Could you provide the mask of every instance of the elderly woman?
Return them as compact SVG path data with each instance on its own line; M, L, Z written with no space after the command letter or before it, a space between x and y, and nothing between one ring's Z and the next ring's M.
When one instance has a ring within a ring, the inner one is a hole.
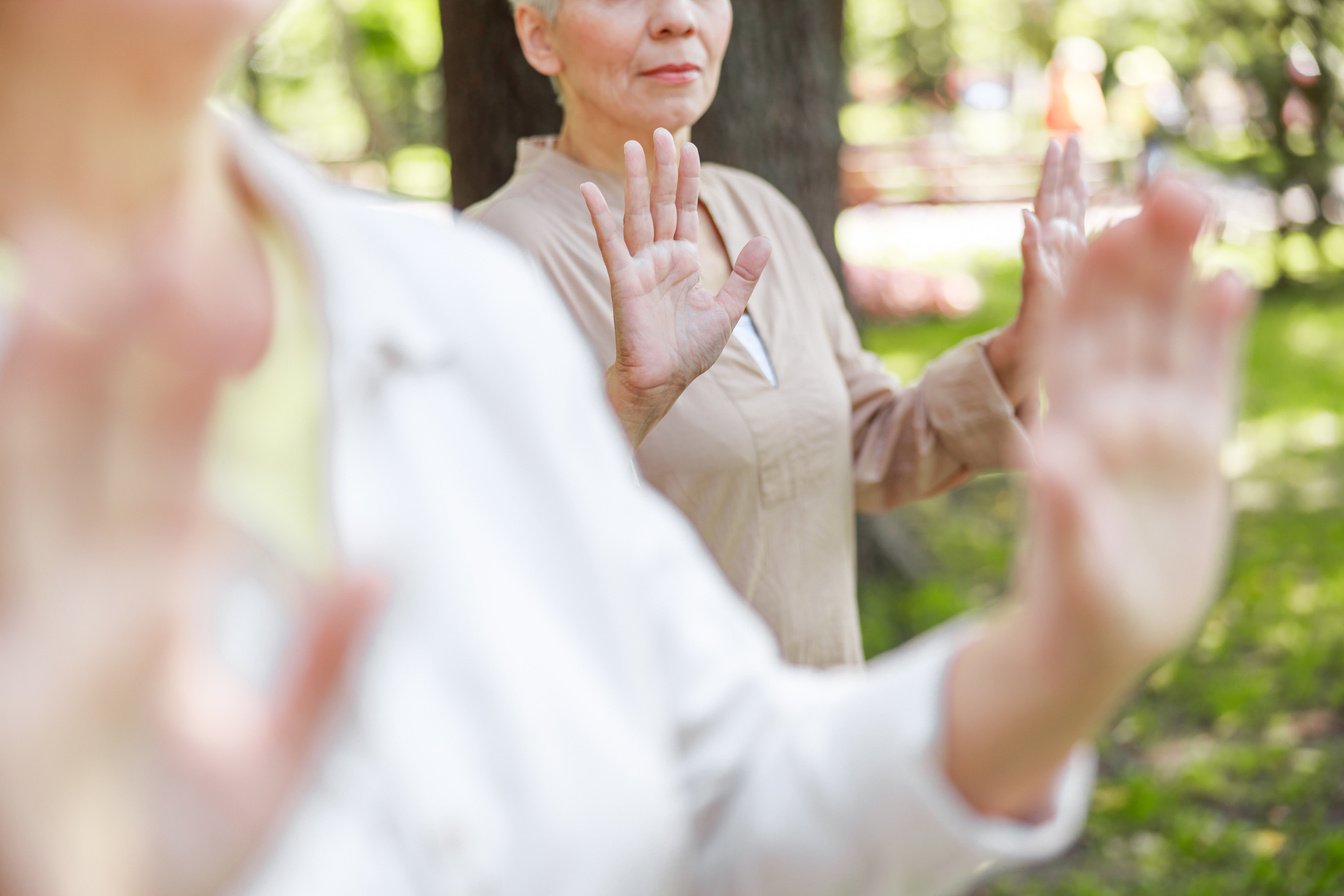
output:
M799 212L767 183L743 171L699 165L688 132L713 101L733 16L729 0L514 0L516 31L527 60L555 83L565 114L559 136L521 141L515 175L502 189L466 212L511 237L539 261L607 370L608 395L634 446L642 476L687 514L729 579L771 626L790 661L819 666L862 662L856 601L854 509L875 513L953 487L975 472L1026 456L1020 416L1035 400L1034 341L1058 294L1062 269L1080 246L1084 201L1077 144L1050 149L1035 213L1027 215L1022 312L1004 331L962 345L934 361L918 384L903 389L861 345L833 276ZM607 204L624 211L625 246L631 254L660 243L662 254L647 252L649 264L676 257L674 267L621 276L609 241L599 256L578 189L589 180L601 191L588 197L597 222ZM666 212L675 206L695 209L685 228L674 229ZM644 174L644 147L659 128L652 141L653 176Z
M0 234L21 261L0 279L0 737L0 893L37 896L219 893L227 880L249 894L679 894L956 893L985 871L1054 855L1076 835L1088 806L1090 741L1144 671L1187 639L1215 590L1227 515L1216 450L1227 421L1243 292L1226 281L1194 287L1188 255L1202 215L1197 199L1173 187L1088 252L1086 288L1069 294L1045 372L1053 408L1039 442L1029 534L1011 613L945 626L867 669L820 672L782 664L765 627L732 593L681 517L621 468L626 449L588 355L548 288L504 241L468 224L426 217L325 182L251 124L210 112L204 102L230 51L272 6L271 0L62 0L0 4ZM223 517L247 530L259 551L214 553L196 522ZM371 569L383 584L382 613L356 663L350 649L372 602L349 568ZM285 609L308 603L319 620L305 640L286 639ZM257 555L334 586L312 601Z

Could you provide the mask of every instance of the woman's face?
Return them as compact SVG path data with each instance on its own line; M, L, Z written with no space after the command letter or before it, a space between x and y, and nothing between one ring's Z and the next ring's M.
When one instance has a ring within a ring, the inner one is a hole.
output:
M632 135L648 133L660 126L675 132L698 121L712 103L731 30L732 12L730 0L560 0L554 21L549 25L549 38L559 70L549 73L558 78L569 124L584 120L602 120Z

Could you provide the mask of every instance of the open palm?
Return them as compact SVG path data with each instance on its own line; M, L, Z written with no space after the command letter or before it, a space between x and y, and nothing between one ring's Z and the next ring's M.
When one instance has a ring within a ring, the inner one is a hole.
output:
M590 183L580 188L588 207L611 284L615 326L616 359L608 375L637 410L644 432L669 409L686 386L715 362L728 342L768 261L771 245L762 236L744 246L726 283L715 295L702 285L698 235L699 158L694 146L686 143L678 159L672 134L660 128L654 135L655 171L651 184L642 147L634 140L625 145L626 195L623 231L617 224L600 191ZM628 424L631 415L616 409Z
M346 581L322 590L276 694L264 696L204 686L231 680L217 669L192 620L236 563L216 558L199 489L200 455L224 356L219 335L193 312L202 297L165 280L164 240L154 233L136 259L90 251L69 228L47 229L20 245L31 276L11 319L0 374L0 892L24 894L201 894L214 892L244 869L295 789L338 689L343 669L373 604L369 587Z
M1021 246L1023 265L1021 304L1017 316L990 346L991 361L1007 396L1023 417L1034 417L1038 388L1043 340L1061 306L1072 272L1087 249L1084 224L1088 196L1082 174L1081 148L1077 139L1071 137L1064 148L1052 141L1044 159L1041 181L1031 210L1024 212L1024 233Z
M1136 657L1139 666L1162 657L1190 637L1215 594L1223 565L1230 510L1218 455L1233 416L1239 340L1251 302L1249 290L1230 274L1197 283L1192 272L1191 250L1208 207L1198 195L1174 183L1156 187L1139 216L1104 233L1084 258L1045 348L1045 385L1051 406L1036 439L1037 466L1033 476L1033 530L1038 536L1026 555L1024 594L1050 605L1049 613L1069 619L1096 645L1098 661L1118 655Z

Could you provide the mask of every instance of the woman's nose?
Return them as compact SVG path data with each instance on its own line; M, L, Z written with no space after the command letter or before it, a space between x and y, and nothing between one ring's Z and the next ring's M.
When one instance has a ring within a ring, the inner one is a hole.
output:
M654 8L650 23L652 33L657 36L683 36L696 30L695 6L694 0L651 0Z

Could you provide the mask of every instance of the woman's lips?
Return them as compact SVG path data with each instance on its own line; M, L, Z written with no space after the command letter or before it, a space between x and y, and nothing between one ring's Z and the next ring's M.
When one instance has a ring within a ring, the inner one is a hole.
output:
M697 66L690 64L672 64L641 72L643 76L665 84L684 84L699 79L702 70Z

